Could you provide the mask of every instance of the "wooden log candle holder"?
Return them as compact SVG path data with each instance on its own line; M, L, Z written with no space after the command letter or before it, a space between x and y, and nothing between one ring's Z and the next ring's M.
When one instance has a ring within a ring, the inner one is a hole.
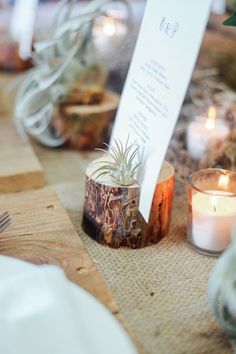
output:
M119 102L119 95L110 91L105 91L101 102L92 104L76 104L66 103L60 107L59 120L57 124L64 137L68 135L68 146L80 151L87 150L93 150L97 147L102 147L104 142L109 143L110 135Z
M139 248L155 244L158 242L167 234L170 222L173 201L174 183L174 169L168 162L164 162L157 185L153 200L149 222L146 223L139 211L139 204L140 190L137 184L130 186L119 186L112 182L110 178L105 177L95 178L94 173L97 168L98 159L88 166L86 173L86 191L82 227L86 233L100 244L109 246L113 248Z

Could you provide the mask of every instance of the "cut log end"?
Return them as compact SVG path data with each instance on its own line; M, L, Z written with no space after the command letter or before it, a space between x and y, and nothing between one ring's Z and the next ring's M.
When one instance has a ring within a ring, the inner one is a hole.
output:
M97 168L97 160L88 166L86 173L86 189L83 220L82 225L85 232L99 243L105 245L115 248L138 248L147 246L158 242L167 234L169 226L173 201L174 183L174 169L168 162L164 162L153 200L149 222L146 223L139 211L140 190L138 185L128 186L118 186L112 182L109 178L96 180L92 172Z
M77 150L86 150L88 151L93 150L98 147L102 147L104 142L109 143L110 135L119 102L119 95L110 91L105 91L102 101L98 104L79 105L63 104L60 108L59 116L55 120L53 124L57 130L61 131L63 136L68 136L68 145Z

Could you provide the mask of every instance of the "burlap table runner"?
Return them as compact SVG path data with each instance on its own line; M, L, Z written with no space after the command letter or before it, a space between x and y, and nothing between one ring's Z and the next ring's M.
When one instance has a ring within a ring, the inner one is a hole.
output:
M143 348L145 354L228 354L232 352L226 336L218 326L211 314L207 295L208 277L216 261L217 260L196 254L189 249L186 243L186 197L185 193L175 199L171 228L168 236L157 245L139 250L115 250L99 245L85 234L80 227L82 214L84 190L84 172L88 163L98 155L94 153L84 154L61 150L51 150L35 146L38 155L44 167L49 184L57 191L88 251L110 287L129 328Z

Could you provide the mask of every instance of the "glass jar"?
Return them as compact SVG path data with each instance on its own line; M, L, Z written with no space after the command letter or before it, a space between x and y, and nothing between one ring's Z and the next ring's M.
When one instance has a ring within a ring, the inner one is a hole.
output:
M236 225L236 172L219 169L205 169L193 173L188 179L188 218L187 237L190 247L201 254L212 256L218 256L225 250L231 241L233 230Z

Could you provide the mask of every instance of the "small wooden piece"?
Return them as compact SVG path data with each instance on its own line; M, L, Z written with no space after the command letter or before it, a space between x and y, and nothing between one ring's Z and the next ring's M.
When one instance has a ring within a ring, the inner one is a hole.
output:
M32 67L32 62L30 59L26 60L21 59L19 53L19 47L18 43L14 42L9 39L7 39L7 34L5 33L1 33L0 31L0 70L13 71L23 71L28 69Z
M153 200L149 222L147 224L138 210L140 191L138 185L128 186L117 186L109 179L105 180L104 177L97 179L92 175L98 166L95 160L88 168L86 172L86 191L82 227L87 234L101 244L116 248L122 247L133 248L138 248L147 246L158 242L167 234L169 226L173 201L174 181L174 169L169 163L165 162L162 169Z
M119 97L115 92L106 91L100 104L86 105L61 105L60 110L59 117L56 118L54 124L59 128L63 135L69 137L68 143L70 147L79 150L94 150L94 148L102 146L104 142L109 142L112 125L113 124L119 101Z
M0 189L0 193L14 192L41 187L45 184L42 167L41 166L31 147L27 142L23 142L19 135L18 135L13 122L6 119L0 119Z

